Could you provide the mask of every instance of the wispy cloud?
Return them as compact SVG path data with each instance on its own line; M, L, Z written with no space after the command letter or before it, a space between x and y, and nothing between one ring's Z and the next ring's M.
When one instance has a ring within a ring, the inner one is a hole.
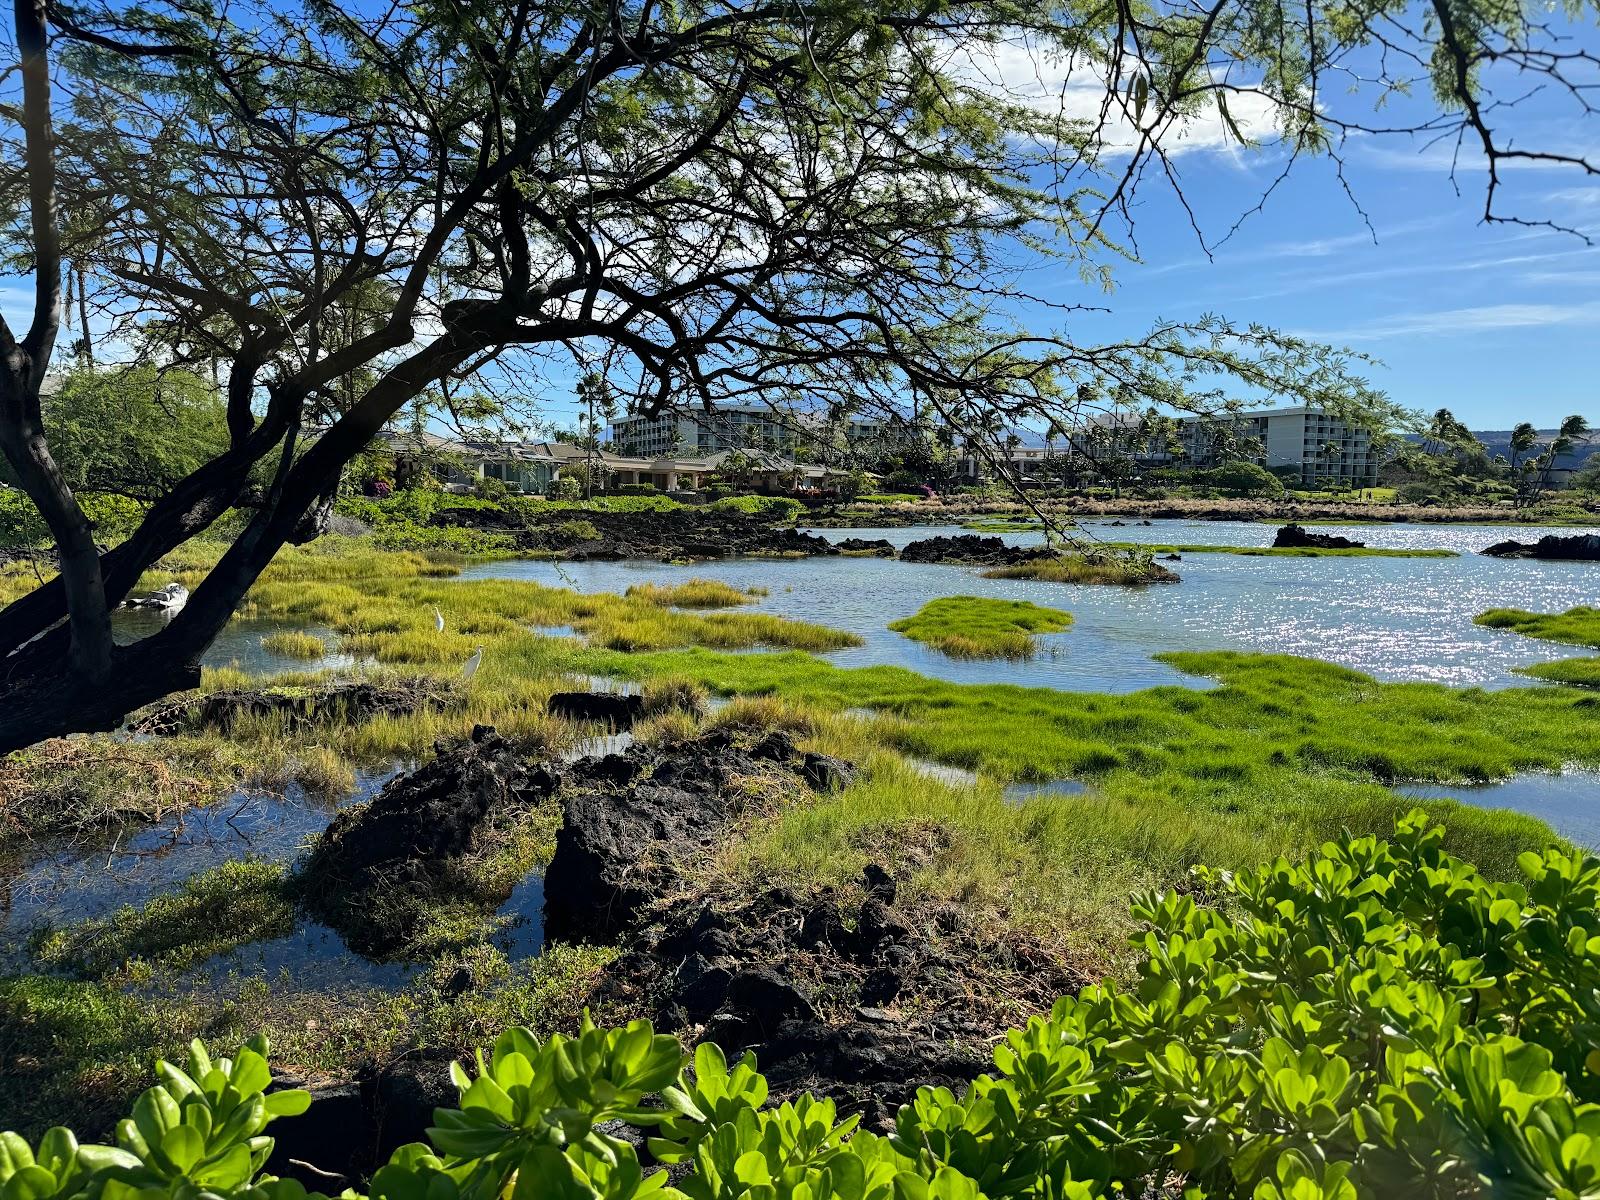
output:
M1316 340L1337 343L1378 341L1400 337L1445 337L1541 326L1600 326L1600 300L1569 305L1546 303L1515 303L1402 313L1376 318L1345 329L1312 331L1303 335Z
M1206 268L1227 267L1260 262L1331 258L1350 250L1377 245L1443 226L1446 218L1442 214L1412 219L1375 231L1364 229L1334 236L1276 242L1237 252L1224 247L1212 258L1196 257L1165 265L1148 267L1144 273L1151 275Z

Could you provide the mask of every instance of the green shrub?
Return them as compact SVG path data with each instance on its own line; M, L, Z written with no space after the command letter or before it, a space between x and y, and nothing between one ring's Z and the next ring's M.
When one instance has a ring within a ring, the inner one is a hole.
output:
M114 494L80 493L76 499L93 527L95 541L104 545L114 545L124 540L134 532L144 517L146 506L137 500ZM36 547L50 542L49 530L31 499L20 489L0 487L0 547Z
M747 495L718 499L709 506L712 510L738 512L757 517L777 523L791 523L805 507L801 502L791 497Z
M1258 464L1246 462L1230 462L1198 474L1197 480L1237 497L1276 498L1284 494L1284 484L1281 479Z
M40 546L49 540L48 526L30 498L19 489L0 485L0 547L12 548Z
M373 544L380 549L448 552L469 556L511 552L516 548L515 540L509 535L459 526L436 526L395 525L376 530L372 537Z
M620 485L615 490L620 495L659 495L659 489L653 483L633 483Z
M581 499L583 490L581 484L574 478L563 476L552 480L547 490L547 495L551 500L564 501L575 501Z
M1600 1009L1600 860L1554 848L1522 855L1523 883L1493 883L1441 850L1443 831L1415 812L1398 823L1394 843L1345 836L1298 864L1280 859L1252 872L1197 871L1197 890L1135 897L1142 957L1133 986L1093 985L1005 1036L993 1050L994 1069L962 1090L925 1087L899 1112L893 1137L862 1132L828 1100L807 1095L773 1108L752 1056L734 1066L709 1042L688 1056L646 1022L539 1040L527 1029L508 1029L471 1071L452 1065L460 1108L436 1110L429 1145L402 1146L370 1181L380 1200L469 1200L480 1197L700 1200L961 1200L1021 1195L1071 1200L1179 1194L1191 1200L1355 1200L1359 1196L1593 1198L1600 1192ZM0 1195L18 1200L211 1196L242 1200L302 1200L303 1188L259 1174L273 1146L264 1126L308 1107L306 1092L272 1092L261 1041L215 1062L197 1041L184 1067L163 1062L111 1147L79 1145L67 1130L50 1130L36 1150L14 1134L0 1135ZM608 1121L645 1131L650 1160L677 1169L645 1175L635 1144Z
M596 540L601 536L599 530L591 520L574 519L558 523L555 527L555 531L564 537L577 541L591 541Z

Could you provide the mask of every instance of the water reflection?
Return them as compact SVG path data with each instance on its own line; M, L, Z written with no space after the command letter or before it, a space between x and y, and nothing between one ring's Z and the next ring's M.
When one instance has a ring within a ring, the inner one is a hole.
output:
M263 644L265 638L279 632L305 632L317 637L328 647L337 647L338 634L330 628L268 621L234 620L224 628L202 658L202 665L213 668L235 667L253 675L349 668L359 661L354 656L332 649L313 659L302 659L270 651ZM115 610L112 617L113 637L119 645L127 645L159 632L177 615L171 610L141 608Z
M192 875L244 857L286 862L296 858L309 839L325 828L340 807L370 798L401 768L358 774L356 790L334 801L308 793L298 784L291 783L280 793L248 791L208 806L187 808L162 819L79 840L36 843L27 850L28 858L0 883L0 935L15 950L28 930L43 925L60 925L104 916L124 906L141 906L159 894L173 891Z
M1589 770L1571 770L1560 774L1530 773L1499 782L1476 786L1433 784L1402 785L1393 789L1400 794L1421 800L1451 798L1482 807L1513 809L1542 819L1560 834L1575 843L1593 850L1600 850L1600 772Z

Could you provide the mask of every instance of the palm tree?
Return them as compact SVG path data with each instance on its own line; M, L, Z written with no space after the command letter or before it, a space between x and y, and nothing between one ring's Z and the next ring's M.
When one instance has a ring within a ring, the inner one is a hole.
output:
M1587 419L1578 414L1573 414L1564 419L1544 456L1540 473L1538 491L1544 491L1548 486L1550 474L1557 460L1562 456L1571 452L1578 439L1585 437L1589 430Z
M1458 423L1449 409L1440 407L1433 415L1427 428L1424 449L1430 455L1437 454L1449 438L1450 433Z
M1509 446L1511 453L1510 460L1510 466L1513 472L1516 468L1519 454L1525 453L1534 447L1537 435L1534 426L1530 423L1525 422L1517 424L1512 431Z

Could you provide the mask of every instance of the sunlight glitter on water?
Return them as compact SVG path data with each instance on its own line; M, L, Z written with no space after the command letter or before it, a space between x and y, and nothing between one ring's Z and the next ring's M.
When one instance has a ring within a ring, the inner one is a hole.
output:
M769 595L753 600L752 609L848 629L866 644L824 656L842 666L892 664L957 683L1003 683L1119 693L1165 684L1210 687L1150 658L1163 651L1230 649L1305 655L1347 665L1382 679L1493 687L1529 685L1514 667L1576 655L1583 651L1476 626L1472 616L1500 605L1548 612L1600 601L1600 564L1491 559L1475 551L1513 533L1525 541L1554 530L1488 527L1387 525L1339 528L1339 532L1377 547L1463 550L1459 558L1286 558L1190 553L1176 566L1182 583L1141 589L985 579L974 569L861 558L791 560L737 559L680 566L649 562L561 563L503 561L471 568L461 578L523 578L588 592L619 592L642 581L668 585L697 577L718 579L738 588L766 587ZM1020 599L1071 610L1076 620L1069 631L1039 638L1039 654L1024 662L956 661L887 630L887 623L914 612L930 599L957 593ZM1148 526L1090 522L1085 530L1101 539L1183 544L1270 545L1274 527L1246 522L1157 521ZM822 531L826 537L884 538L897 546L934 535L967 532L955 526ZM1038 533L999 534L1010 544L1035 543Z

